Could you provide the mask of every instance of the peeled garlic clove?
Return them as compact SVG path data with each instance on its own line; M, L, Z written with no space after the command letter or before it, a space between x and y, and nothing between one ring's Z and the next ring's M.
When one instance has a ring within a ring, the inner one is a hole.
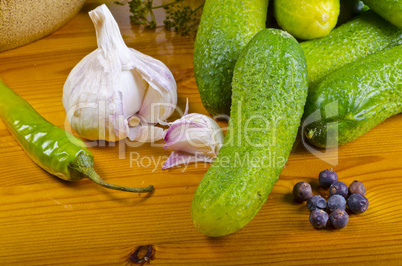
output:
M190 114L187 114L182 117L171 124L165 135L164 142L165 140L164 148L173 152L162 169L166 169L178 164L185 163L191 158L192 161L198 161L208 159L207 161L213 161L222 145L224 138L223 132L217 123L211 118L201 114L194 113Z
M92 140L103 139L109 141L116 141L128 137L134 140L155 141L164 137L164 130L154 125L159 122L163 123L174 111L177 103L177 89L175 80L169 69L161 62L126 46L120 32L117 24L109 10L104 4L89 12L96 30L98 48L80 61L73 69L67 79L63 89L63 104L67 113L67 118L72 126L80 136ZM141 116L141 123L134 125L128 120L135 115Z

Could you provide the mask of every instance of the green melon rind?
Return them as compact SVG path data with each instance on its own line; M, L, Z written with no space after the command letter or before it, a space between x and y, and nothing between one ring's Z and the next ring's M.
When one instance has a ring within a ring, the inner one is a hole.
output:
M287 160L297 134L307 95L307 68L302 49L295 39L289 34L283 31L275 29L265 29L255 36L241 53L234 69L231 117L225 142L215 161L205 175L195 193L191 210L194 225L200 232L213 237L223 236L237 231L247 224L257 213L267 199Z
M265 27L268 5L269 0L206 0L203 9L203 11L196 38L193 61L195 78L203 105L208 112L215 116L220 115L229 115L231 103L231 85L234 67L239 54L253 36Z
M311 93L318 82L328 74L345 65L365 57L376 52L394 47L394 46L402 44L402 30L400 30L383 19L372 11L368 11L355 19L336 28L328 35L323 38L300 43L306 57L309 76L309 93Z
M306 121L303 130L306 140L315 146L323 148L336 146L345 144L358 138L377 125L392 116L402 112L402 45L377 53L345 66L326 76L316 87L314 93L309 94L305 109L304 121Z

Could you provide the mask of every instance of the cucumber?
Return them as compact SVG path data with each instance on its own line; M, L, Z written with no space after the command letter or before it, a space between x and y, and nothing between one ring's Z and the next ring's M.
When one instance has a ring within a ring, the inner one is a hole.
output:
M309 95L306 105L303 129L304 135L311 144L318 147L332 147L350 142L364 134L369 130L386 119L402 111L402 46L398 46L369 56L363 59L347 65L328 75L316 87L314 93Z
M402 30L400 30L383 19L372 11L368 11L355 19L336 28L326 37L301 43L302 48L306 57L309 76L309 93L311 93L316 84L326 75L339 68L347 64L355 61L373 53L398 45L402 43Z
M301 47L291 35L278 29L264 29L253 38L241 53L235 66L233 80L233 89L231 115L229 122L228 132L223 145L215 161L205 175L195 193L192 204L191 211L194 224L197 229L208 236L216 237L226 235L237 231L249 222L255 216L266 200L286 162L296 137L308 91L307 82L307 69L305 59Z
M274 0L274 13L277 21L281 28L287 31L295 37L300 39L307 40L319 38L323 37L329 34L336 25L340 10L340 0Z
M241 51L256 33L265 28L269 0L206 0L204 6L195 42L194 57L193 61L195 78L199 91L202 102L206 110L214 116L223 115L229 115L231 103L231 85L234 66Z
M382 17L390 22L396 26L400 29L402 29L402 1L400 0L364 0L364 3L377 13Z

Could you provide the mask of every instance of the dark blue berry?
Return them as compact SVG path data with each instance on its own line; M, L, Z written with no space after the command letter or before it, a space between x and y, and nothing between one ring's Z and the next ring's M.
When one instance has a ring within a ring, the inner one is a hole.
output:
M349 187L349 193L352 194L360 194L364 196L366 192L366 189L362 182L356 180L352 182Z
M300 202L305 201L310 198L312 197L312 189L310 184L305 182L300 182L296 184L293 189L293 195L295 200Z
M318 195L319 196L313 196L307 200L307 208L311 211L315 210L316 209L325 209L327 205L327 204L326 200L322 197ZM346 205L346 202L345 203Z
M319 209L314 209L310 214L309 220L313 227L317 229L321 229L326 227L329 217L327 213L323 210Z
M332 195L328 200L328 208L331 213L337 209L341 209L345 210L346 209L346 205L347 203L344 197L340 195Z
M331 169L328 169L321 172L320 171L319 178L319 184L324 188L329 188L331 184L337 181L338 181L338 177L336 173Z
M331 213L329 218L330 218L331 223L335 228L340 229L346 227L347 224L349 219L349 216L345 210L339 209L337 209Z
M347 198L348 194L348 186L344 183L340 181L337 181L332 184L331 185L329 191L329 195L331 196L336 195L340 195L344 197L345 198Z
M369 203L367 199L367 198L360 194L351 194L347 201L347 204L349 208L353 213L358 214L365 212L367 210Z

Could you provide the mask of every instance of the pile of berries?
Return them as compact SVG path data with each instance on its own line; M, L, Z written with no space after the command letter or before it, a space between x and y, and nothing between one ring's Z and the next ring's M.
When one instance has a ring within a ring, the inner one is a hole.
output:
M329 197L328 202L320 195L313 195L311 185L305 182L300 182L295 185L293 189L293 195L296 201L300 202L307 201L307 208L311 211L309 219L313 227L319 229L327 227L328 219L334 228L340 229L345 227L349 220L349 216L345 209L348 207L349 211L353 213L358 214L365 212L368 207L368 199L364 196L367 188L359 181L353 181L349 187L344 183L338 180L338 175L331 169L323 170L319 175L319 182L320 186L326 189L329 189Z

